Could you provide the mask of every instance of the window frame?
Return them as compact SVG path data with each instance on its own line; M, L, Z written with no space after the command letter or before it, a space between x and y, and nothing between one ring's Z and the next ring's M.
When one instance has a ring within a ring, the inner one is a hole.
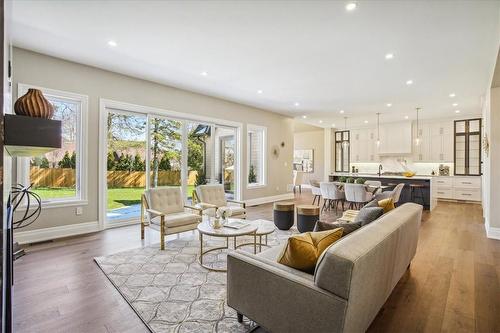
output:
M88 205L87 191L88 185L87 181L88 169L88 96L65 91L58 90L22 83L18 83L18 90L17 97L24 95L30 88L41 90L43 94L51 97L78 103L80 106L79 114L77 114L77 124L76 143L75 145L77 153L76 172L76 196L67 198L53 199L48 199L42 200L42 208L52 208ZM30 183L29 175L30 157L16 157L17 169L17 183L28 184Z
M247 189L252 189L263 188L267 186L267 127L251 124L247 124L246 139L247 161L246 166L245 181L247 185ZM251 148L249 140L249 135L253 132L262 132L262 139L260 155L260 161L262 173L261 181L256 183L249 183L248 179L250 168L250 162Z

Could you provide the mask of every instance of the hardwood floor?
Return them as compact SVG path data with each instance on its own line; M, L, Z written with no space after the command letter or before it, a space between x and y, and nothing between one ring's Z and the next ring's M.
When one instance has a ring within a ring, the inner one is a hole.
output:
M480 205L441 202L431 214L425 213L421 228L417 254L407 274L403 277L370 327L370 332L500 332L500 241L486 239ZM14 313L14 332L147 332L146 328L127 303L111 284L93 261L93 257L106 255L159 242L158 232L147 232L144 242L139 239L139 225L107 230L99 233L34 245L27 248L28 255L15 262ZM263 218L272 219L272 204L249 208L249 218ZM305 192L295 200L301 203L309 203L313 200L309 192ZM332 221L336 218L334 212L326 212L321 219ZM189 231L180 237L194 237Z

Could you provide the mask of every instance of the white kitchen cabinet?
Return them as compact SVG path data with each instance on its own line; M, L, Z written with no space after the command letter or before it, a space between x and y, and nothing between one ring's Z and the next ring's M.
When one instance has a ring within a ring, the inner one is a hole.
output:
M355 129L350 131L351 135L350 144L350 153L351 163L360 163L377 162L379 161L378 156L376 150L376 129Z
M436 196L439 199L455 200L476 201L476 202L481 201L481 177L473 176L452 176L448 177L436 177L433 182L437 185Z
M453 163L453 122L451 121L446 121L427 123L424 122L419 124L420 141L418 146L416 144L416 123L413 124L413 157L415 162L438 163Z
M430 153L431 146L431 141L430 128L429 124L425 123L420 123L418 127L418 136L420 139L418 145L416 140L417 136L417 128L416 123L414 123L412 132L413 134L413 138L412 142L413 148L413 158L415 162L428 162L432 159L430 158L431 152Z

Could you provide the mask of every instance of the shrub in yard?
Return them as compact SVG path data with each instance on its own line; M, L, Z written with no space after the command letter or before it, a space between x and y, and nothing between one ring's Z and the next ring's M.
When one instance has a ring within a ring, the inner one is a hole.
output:
M75 168L75 164L73 164L72 159L70 156L68 151L66 151L61 161L58 162L59 169L60 168L69 168L73 169Z
M248 183L250 184L257 183L257 176L255 172L255 168L254 165L250 165L249 173L248 178Z
M206 176L203 170L198 170L195 181L195 186L203 185L207 183Z
M167 154L164 154L161 159L159 165L159 170L161 170L168 171L172 169L172 168L169 157Z
M133 161L132 166L132 170L135 171L145 171L145 161L142 160L140 156L141 155L136 154Z

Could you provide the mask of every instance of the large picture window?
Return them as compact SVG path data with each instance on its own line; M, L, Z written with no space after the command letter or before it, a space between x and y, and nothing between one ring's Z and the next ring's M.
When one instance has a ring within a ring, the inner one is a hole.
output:
M266 185L266 128L264 127L252 125L247 125L247 147L248 151L247 160L247 172L248 188L257 187Z
M45 207L53 205L57 206L72 203L80 204L86 200L85 182L86 168L86 162L84 148L84 140L86 132L87 97L71 93L19 84L18 91L18 96L24 95L29 88L36 88L41 90L46 98L54 107L53 119L62 121L62 147L56 150L43 155L30 158L18 158L18 183L25 185L32 185L31 189L41 197Z

